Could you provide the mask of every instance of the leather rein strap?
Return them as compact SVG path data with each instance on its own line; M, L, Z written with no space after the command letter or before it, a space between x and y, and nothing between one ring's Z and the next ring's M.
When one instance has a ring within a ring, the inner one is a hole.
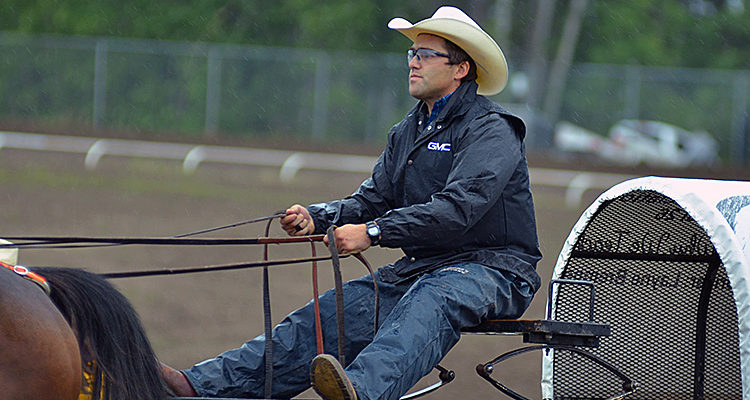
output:
M342 366L346 366L345 345L345 326L343 282L341 272L340 260L334 234L335 226L330 226L326 233L329 239L329 246L330 258L333 268L336 306L338 358ZM272 398L273 392L272 386L273 378L273 351L272 320L270 304L270 296L268 270L268 244L265 244L264 251L263 298L264 320L264 329L265 373L264 392L265 398ZM319 302L319 290L317 276L317 260L321 258L316 257L315 241L310 240L312 256L312 277L316 349L318 354L325 353ZM378 319L379 311L379 294L377 282L371 266L361 254L357 253L353 255L365 266L372 277L375 297L374 329L376 335L379 323ZM266 235L269 235L270 221L266 228Z
M342 366L346 367L345 346L345 323L344 300L344 295L340 264L340 257L336 246L334 232L336 227L332 226L327 230L327 234L329 241L329 250L331 254L331 260L333 268L335 291L337 325L338 337L338 360ZM374 327L373 337L377 334L379 323L380 297L377 281L373 270L370 265L361 253L354 253L353 256L359 260L367 269L373 281L373 285L375 301L373 323ZM319 310L316 310L316 323L319 319Z
M238 245L281 244L307 242L311 240L322 241L324 235L313 235L308 236L273 238L269 237L249 238L195 238L173 237L73 237L51 236L11 236L6 239L15 243L9 244L0 244L0 248L58 248L81 247L96 247L96 244L117 245L159 245L182 246L211 245ZM77 246L67 246L75 243L83 245Z
M19 265L11 265L0 261L0 267L3 267L12 271L21 277L34 283L40 287L46 294L48 297L51 293L51 289L49 284L46 279L42 276L33 272L27 268L23 266Z
M21 248L77 248L110 246L134 244L165 245L227 245L281 243L290 243L300 238L291 238L275 239L269 238L247 239L183 239L188 237L264 221L269 221L286 215L285 210L280 210L271 215L236 222L229 224L171 236L166 238L161 237L133 238L76 237L29 236L23 237L6 237L6 240L17 242L12 244L4 245L0 244L0 248L6 247ZM17 243L19 241L23 241L26 243Z
M268 244L264 244L264 249L263 258L266 263L263 267L263 304L265 341L264 339L265 363L265 398L269 399L272 398L273 363L272 322L270 300L269 273L268 263L269 259ZM270 226L272 221L268 220L265 231L265 235L269 236Z
M316 344L317 354L324 354L324 343L322 331L322 326L320 313L319 298L318 272L317 267L317 261L312 261L312 275L313 297L315 321ZM311 247L312 257L315 258L316 252L315 243L311 242Z
M338 360L343 367L346 367L345 346L345 326L343 285L340 267L340 262L334 232L336 227L332 225L327 231L327 235L329 239L329 250L331 254L331 260L333 268L335 291L336 309L338 340Z

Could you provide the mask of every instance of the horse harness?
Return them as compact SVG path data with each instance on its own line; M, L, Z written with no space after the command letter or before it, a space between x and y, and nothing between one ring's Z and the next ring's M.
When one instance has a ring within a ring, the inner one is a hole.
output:
M0 261L0 266L1 266L12 271L21 277L34 283L40 287L46 294L48 297L51 293L51 289L49 284L46 279L42 276L34 272L23 266L19 265L11 265Z

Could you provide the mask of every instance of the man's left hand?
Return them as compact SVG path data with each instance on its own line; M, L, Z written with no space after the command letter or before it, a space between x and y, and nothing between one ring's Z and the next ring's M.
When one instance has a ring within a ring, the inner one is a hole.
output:
M334 235L336 242L336 246L338 250L339 254L354 254L364 251L370 247L371 241L366 231L366 224L348 224L337 228L334 231ZM329 245L329 239L327 235L324 239L324 244Z

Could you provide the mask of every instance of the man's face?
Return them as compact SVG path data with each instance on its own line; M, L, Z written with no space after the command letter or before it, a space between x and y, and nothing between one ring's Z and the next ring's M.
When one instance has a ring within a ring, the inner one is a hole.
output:
M437 55L430 57L421 57L421 61L415 56L409 62L410 73L409 78L409 92L412 97L432 104L439 99L455 90L460 84L460 78L456 79L457 66L449 64L449 58ZM446 43L443 38L429 34L419 34L410 50L425 49L434 50L443 54L447 53Z

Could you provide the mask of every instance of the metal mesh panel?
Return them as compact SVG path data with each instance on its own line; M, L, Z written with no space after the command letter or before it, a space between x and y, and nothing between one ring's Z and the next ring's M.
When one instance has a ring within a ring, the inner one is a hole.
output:
M615 365L637 382L640 387L629 399L693 399L695 391L703 391L705 398L741 398L741 385L736 308L726 274L705 231L676 203L663 195L650 191L634 191L603 204L578 238L561 278L592 280L596 287L595 321L611 324L612 336L602 339L601 346L591 351ZM621 392L619 379L579 357L556 351L553 366L555 399L605 399ZM555 300L555 318L570 321L586 320L587 290L574 287L563 287L558 290ZM705 373L695 366L703 353L700 337L705 332ZM708 302L706 316L700 316L700 301ZM705 377L703 384L696 385L696 371ZM715 281L704 281L712 270L716 275Z
M736 313L736 308L728 278L724 269L720 268L708 308L706 356L706 393L720 394L724 398L741 398L741 374L739 354L739 339L737 334L738 324Z

